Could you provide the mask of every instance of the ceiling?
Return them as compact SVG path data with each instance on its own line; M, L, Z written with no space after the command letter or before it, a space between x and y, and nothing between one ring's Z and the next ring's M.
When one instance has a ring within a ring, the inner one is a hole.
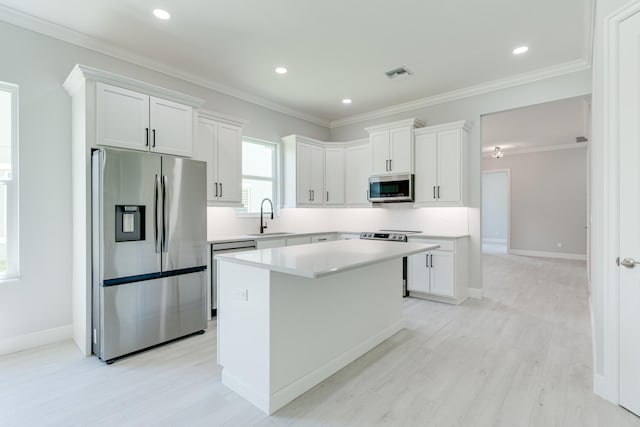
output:
M576 137L583 136L588 138L590 134L589 129L590 96L577 97L530 106L482 116L482 138L483 152L492 151L495 146L500 146L503 151L508 152L526 151L532 149L544 148L544 146L565 146L576 143Z
M327 0L312 2L297 0L90 0L0 0L0 19L19 11L89 36L93 47L227 93L330 125L348 118L392 106L556 67L567 69L567 64L590 66L592 0L446 0ZM383 73L400 66L407 66L415 75L404 79L389 80ZM173 18L161 22L150 13L156 7L167 9ZM531 47L525 55L514 56L512 50L523 43ZM274 74L274 68L281 65L290 71L285 75ZM353 99L352 105L342 105L341 100L346 97Z

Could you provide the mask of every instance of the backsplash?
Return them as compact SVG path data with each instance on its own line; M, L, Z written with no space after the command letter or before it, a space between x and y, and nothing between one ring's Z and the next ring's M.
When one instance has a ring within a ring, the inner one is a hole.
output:
M412 208L403 206L392 207L388 205L383 208L342 208L338 209L324 208L302 208L280 209L280 215L273 220L267 219L268 231L273 232L281 231L288 232L345 231L359 232L368 230L372 231L383 229L418 230L428 234L440 235L459 234L469 234L469 227L468 208L462 207ZM208 240L217 236L254 233L259 232L259 217L237 217L234 208L221 208L209 207L207 212L208 226Z

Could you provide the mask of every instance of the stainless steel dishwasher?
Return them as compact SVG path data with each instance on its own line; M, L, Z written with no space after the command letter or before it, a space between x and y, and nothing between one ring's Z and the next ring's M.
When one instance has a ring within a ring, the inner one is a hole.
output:
M218 269L216 260L214 259L215 255L227 253L248 251L256 249L256 240L241 240L243 241L238 241L214 243L211 246L211 313L212 317L215 317L217 313L217 275Z

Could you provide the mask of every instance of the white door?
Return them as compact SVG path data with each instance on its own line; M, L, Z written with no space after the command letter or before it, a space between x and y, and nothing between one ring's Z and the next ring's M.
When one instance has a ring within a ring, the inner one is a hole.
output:
M388 162L390 158L389 145L389 130L375 132L370 134L371 156L371 167L373 175L382 175L390 173L389 170L389 164Z
M214 152L214 147L217 124L213 122L204 119L200 119L198 123L197 140L198 142L194 145L193 156L195 160L207 161L207 201L215 201L217 194L217 171L215 167L217 156Z
M219 200L227 202L241 202L242 160L242 131L240 127L220 123L222 124L218 124L217 141L217 171Z
M457 202L461 201L461 177L462 173L461 166L461 130L452 130L438 133L438 182L436 192L439 202Z
M344 148L325 148L325 193L324 191L325 204L330 205L340 205L344 204L344 188L345 184L344 173Z
M389 132L390 148L390 156L389 171L393 174L401 174L413 172L412 158L413 132L412 128L408 126L404 127L391 129Z
M298 143L296 145L296 204L311 204L310 162L310 152L311 148L308 144Z
M407 283L407 289L411 291L416 291L426 293L430 293L430 279L429 256L431 252L408 256L407 261L407 268L408 272Z
M310 159L309 157L310 167L309 169L310 175L311 203L315 205L322 205L324 202L324 163L323 148L315 146L310 146Z
M620 24L619 87L620 117L620 180L620 242L619 255L621 259L627 258L628 263L640 260L640 172L640 131L638 125L640 110L640 13L637 13ZM640 415L640 265L629 264L631 268L620 267L620 348L619 395L620 405L635 413Z
M368 205L368 179L371 172L369 159L371 158L370 149L370 145L359 145L361 146L347 147L345 151L345 190L346 192L345 201L348 206Z
M151 151L166 154L191 157L192 153L192 135L193 121L192 108L188 106L159 98L151 97L149 103L151 135Z
M415 136L415 161L416 165L415 176L415 198L416 202L436 202L437 172L437 133L431 133L429 134L423 134Z
M129 90L101 83L96 83L97 98L96 102L97 108L96 115L97 144L102 145L147 151L150 139L149 116L149 96Z
M430 265L431 283L431 293L443 296L451 297L455 297L455 282L454 259L454 254L451 252L445 252L433 251L431 254Z

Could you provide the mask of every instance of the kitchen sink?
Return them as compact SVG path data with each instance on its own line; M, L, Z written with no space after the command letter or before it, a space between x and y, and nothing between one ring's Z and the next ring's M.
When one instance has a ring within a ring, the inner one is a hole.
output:
M267 232L263 233L247 234L250 236L260 237L261 236L271 236L284 235L293 234L295 233L287 232Z

